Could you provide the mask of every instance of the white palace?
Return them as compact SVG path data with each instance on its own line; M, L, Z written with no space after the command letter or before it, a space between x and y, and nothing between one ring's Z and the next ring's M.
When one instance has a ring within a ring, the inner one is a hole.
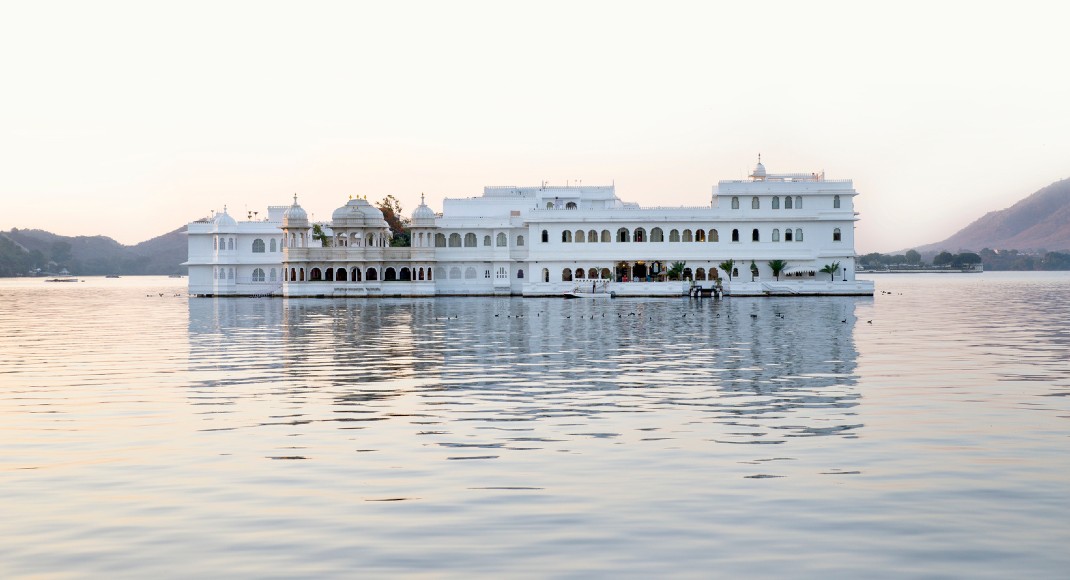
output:
M381 211L363 199L353 199L333 212L331 221L319 224L329 243L312 236L313 225L295 197L292 206L269 206L267 218L237 221L226 212L188 224L189 294L204 296L249 296L332 297L468 295L553 296L606 281L616 296L681 296L692 286L721 286L727 295L873 295L873 282L855 279L854 225L857 219L852 180L829 180L821 173L771 174L759 162L748 179L720 181L706 206L644 207L618 199L614 186L485 187L481 197L444 200L441 214L422 203L411 215L411 247L390 247L391 233ZM676 261L684 264L681 280L669 280L668 271ZM786 266L777 278L768 262L785 261ZM731 259L730 274L718 266ZM821 271L838 263L833 273Z

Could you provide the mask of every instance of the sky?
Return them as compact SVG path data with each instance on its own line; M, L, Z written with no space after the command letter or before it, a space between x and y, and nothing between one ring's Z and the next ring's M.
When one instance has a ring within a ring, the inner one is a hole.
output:
M828 178L855 180L858 253L895 251L942 240L989 211L1001 209L1070 174L1070 75L1065 40L1070 4L1055 2L556 2L269 2L0 2L0 229L39 228L65 235L107 235L126 245L144 241L226 207L237 218L297 199L313 218L325 220L353 194L376 200L393 194L410 213L423 194L436 211L444 198L479 196L484 185L615 184L619 198L645 205L703 205L719 180L745 178L760 153L769 172L825 172Z

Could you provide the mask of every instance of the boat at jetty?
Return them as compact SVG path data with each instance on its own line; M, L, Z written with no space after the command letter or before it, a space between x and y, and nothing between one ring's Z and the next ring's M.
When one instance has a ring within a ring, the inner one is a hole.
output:
M565 299L609 299L615 297L615 293L609 289L609 280L601 280L599 281L593 281L589 287L585 284L574 287L571 291L564 293Z

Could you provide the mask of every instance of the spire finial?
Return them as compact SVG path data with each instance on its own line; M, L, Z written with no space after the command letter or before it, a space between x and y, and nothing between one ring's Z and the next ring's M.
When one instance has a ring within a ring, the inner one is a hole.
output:
M421 192L421 205L425 205L425 197L423 192Z
M293 196L294 200L294 205L297 205L297 195L295 192Z
M758 163L761 163L761 153L758 153Z

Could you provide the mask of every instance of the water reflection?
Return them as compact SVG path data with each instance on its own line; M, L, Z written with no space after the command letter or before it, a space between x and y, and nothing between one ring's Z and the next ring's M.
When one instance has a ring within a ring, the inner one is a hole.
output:
M416 435L433 438L438 447L454 451L446 459L493 458L482 450L534 450L582 438L615 438L647 428L636 441L678 440L681 434L657 435L666 424L685 426L687 444L695 444L695 433L713 443L769 445L797 437L855 437L862 426L854 414L861 397L856 388L855 308L860 299L831 297L709 300L615 300L607 303L550 299L321 300L235 299L190 301L190 365L194 376L205 375L191 393L191 404L258 406L274 398L292 405L286 414L264 411L261 420L232 427L334 423L345 429L393 429L396 422L422 426ZM214 409L204 415L228 414L227 409Z

